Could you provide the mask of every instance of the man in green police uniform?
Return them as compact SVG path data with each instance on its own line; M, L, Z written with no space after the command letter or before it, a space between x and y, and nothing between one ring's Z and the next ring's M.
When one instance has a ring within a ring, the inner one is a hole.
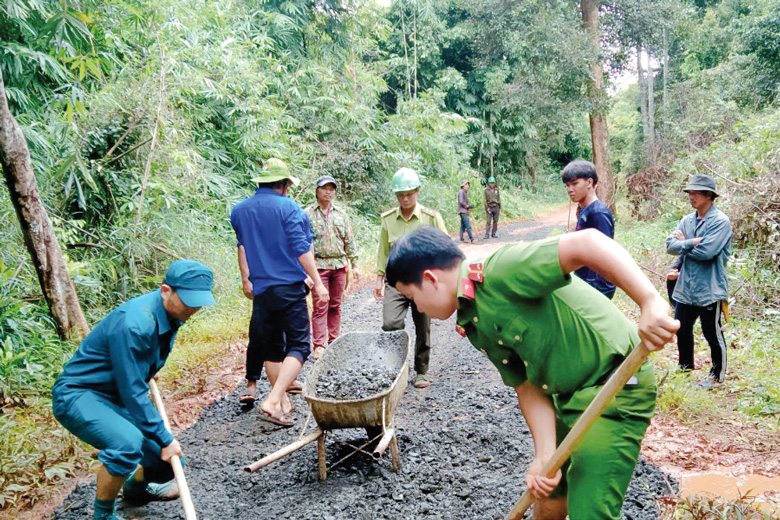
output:
M416 375L414 383L415 388L424 388L430 386L427 373L430 355L430 318L418 310L415 304L399 293L396 289L385 285L385 267L390 249L397 240L406 234L421 227L433 226L446 233L446 228L442 217L438 212L420 205L417 201L421 184L418 176L414 170L407 168L400 168L394 175L391 188L396 195L399 205L381 215L381 228L377 258L377 276L374 291L375 298L379 301L384 300L383 309L383 331L403 330L407 311L411 306L416 335L415 348L415 367Z
M534 440L536 457L526 473L526 484L537 499L534 509L534 519L564 519L568 513L573 520L619 519L624 496L636 463L641 441L654 409L656 390L652 365L645 363L593 425L562 470L551 479L539 473L565 435L618 365L642 339L650 350L658 350L671 341L680 324L669 316L669 307L631 257L619 244L594 229L534 242L507 245L482 260L465 262L463 254L447 236L429 229L420 229L400 239L390 253L386 270L388 283L416 304L420 311L442 320L457 312L457 330L492 360L506 384L515 388L520 406ZM639 330L613 305L596 296L598 291L570 273L583 265L593 269L625 291L640 306Z

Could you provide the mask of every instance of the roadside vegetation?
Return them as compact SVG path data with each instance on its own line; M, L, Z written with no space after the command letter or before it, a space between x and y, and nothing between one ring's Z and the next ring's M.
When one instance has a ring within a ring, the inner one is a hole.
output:
M218 306L199 313L183 331L162 376L162 386L178 398L199 393L209 372L245 334L250 305L240 292L233 234L228 218L231 206L252 192L251 180L263 158L282 157L304 183L292 194L302 206L312 202L316 177L331 173L341 182L338 202L347 207L358 240L362 273L369 277L374 267L379 213L395 205L388 183L398 166L414 167L423 177L420 203L440 209L451 232L458 231L455 198L461 180L470 179L476 218L482 219L481 182L493 173L502 187L503 219L530 219L567 202L558 174L569 159L592 156L588 125L587 76L595 51L587 46L578 9L569 1L397 0L389 7L336 1L102 2L0 0L0 67L11 109L25 133L44 203L53 222L89 324L95 324L118 303L158 286L169 262L178 257L199 259L214 269ZM731 321L725 329L729 345L729 380L711 392L698 391L695 376L677 374L673 354L655 356L662 376L658 411L690 427L735 419L776 440L780 424L780 94L780 5L776 1L692 0L623 0L603 5L602 23L611 73L627 72L639 53L647 57L641 83L616 92L609 103L612 166L617 188L617 236L664 293L662 276L673 259L664 253L664 239L690 207L679 190L693 172L714 175L724 195L717 202L734 223L734 255L730 263ZM0 199L0 297L0 514L13 515L48 496L48 489L89 468L91 452L51 419L50 387L77 345L59 339L46 308L10 201ZM739 518L747 499L717 517L715 502L685 501L670 506L669 518ZM636 310L620 295L616 302L630 314Z

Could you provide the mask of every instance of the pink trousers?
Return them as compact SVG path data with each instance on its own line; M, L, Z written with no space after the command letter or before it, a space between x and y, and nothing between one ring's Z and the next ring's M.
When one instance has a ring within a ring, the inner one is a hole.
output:
M347 279L347 273L345 268L333 270L318 270L324 286L328 289L330 298L328 302L323 302L317 298L316 293L312 292L313 298L312 329L314 348L327 346L340 335L341 307Z

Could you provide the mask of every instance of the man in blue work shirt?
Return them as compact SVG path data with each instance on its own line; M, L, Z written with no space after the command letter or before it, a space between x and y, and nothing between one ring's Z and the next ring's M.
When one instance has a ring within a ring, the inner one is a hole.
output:
M578 204L576 231L587 229L596 229L610 238L614 238L614 219L609 207L599 199L596 193L596 186L598 182L598 175L594 164L586 160L578 159L567 164L563 171L562 180L572 201ZM575 271L576 275L610 299L612 299L616 289L614 285L588 267L582 267Z
M319 276L312 248L313 239L309 220L304 211L291 199L286 196L291 185L299 181L290 174L286 163L279 159L271 158L265 163L259 176L251 180L259 185L254 195L236 204L231 213L231 223L237 235L238 260L245 297L253 300L253 310L250 323L247 353L247 386L240 398L240 402L250 404L255 401L257 384L264 366L272 389L270 395L259 405L267 420L282 426L293 426L294 420L289 416L293 407L285 392L294 382L310 352L310 329L306 297L308 293L307 274L320 301L328 302L328 293Z
M682 191L687 192L690 204L695 211L683 217L676 229L666 240L667 252L681 256L682 260L677 281L672 296L676 303L675 316L680 322L677 338L680 369L694 370L694 351L693 328L696 321L700 317L702 331L711 349L712 365L708 379L699 384L706 388L711 388L713 384L725 381L727 365L727 349L721 326L722 306L727 304L728 296L727 263L731 253L732 226L729 218L713 204L717 194L715 179L706 175L696 174Z
M170 353L179 327L203 306L216 304L212 294L213 274L207 266L191 260L177 260L171 264L159 289L132 299L116 308L103 319L81 343L55 384L52 394L54 417L66 428L82 440L100 450L98 460L103 464L98 473L93 520L116 520L115 501L121 487L125 502L144 502L176 498L178 494L169 461L173 455L182 456L181 445L166 428L160 415L148 397L148 382L164 365Z

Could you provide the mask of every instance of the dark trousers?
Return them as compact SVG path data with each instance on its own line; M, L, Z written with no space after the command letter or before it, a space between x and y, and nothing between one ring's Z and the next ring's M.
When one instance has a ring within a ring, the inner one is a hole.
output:
M722 382L725 378L727 365L727 349L721 326L721 306L719 301L703 307L689 305L677 302L675 309L675 318L679 320L681 325L677 333L677 337L679 356L679 366L684 369L694 370L694 350L693 327L697 318L701 318L701 325L703 333L711 349L712 365L710 376Z
M463 240L464 236L464 231L467 231L470 240L473 240L471 224L470 219L468 213L461 213L460 216L461 223L460 228L460 240Z
M430 317L418 311L416 305L391 286L385 285L385 291L383 307L383 331L404 330L404 322L409 306L412 310L412 316L415 327L416 336L415 345L415 371L419 374L426 374L428 369L431 345L430 336Z
M486 210L487 214L487 220L485 232L485 238L488 237L491 225L491 219L492 221L492 236L495 237L497 229L499 217L500 209L499 205L492 205Z
M256 381L260 379L264 362L281 362L288 356L292 356L304 363L310 352L310 327L306 297L309 291L303 281L293 284L270 287L261 294L254 296L252 317L250 323L246 367L248 381Z

